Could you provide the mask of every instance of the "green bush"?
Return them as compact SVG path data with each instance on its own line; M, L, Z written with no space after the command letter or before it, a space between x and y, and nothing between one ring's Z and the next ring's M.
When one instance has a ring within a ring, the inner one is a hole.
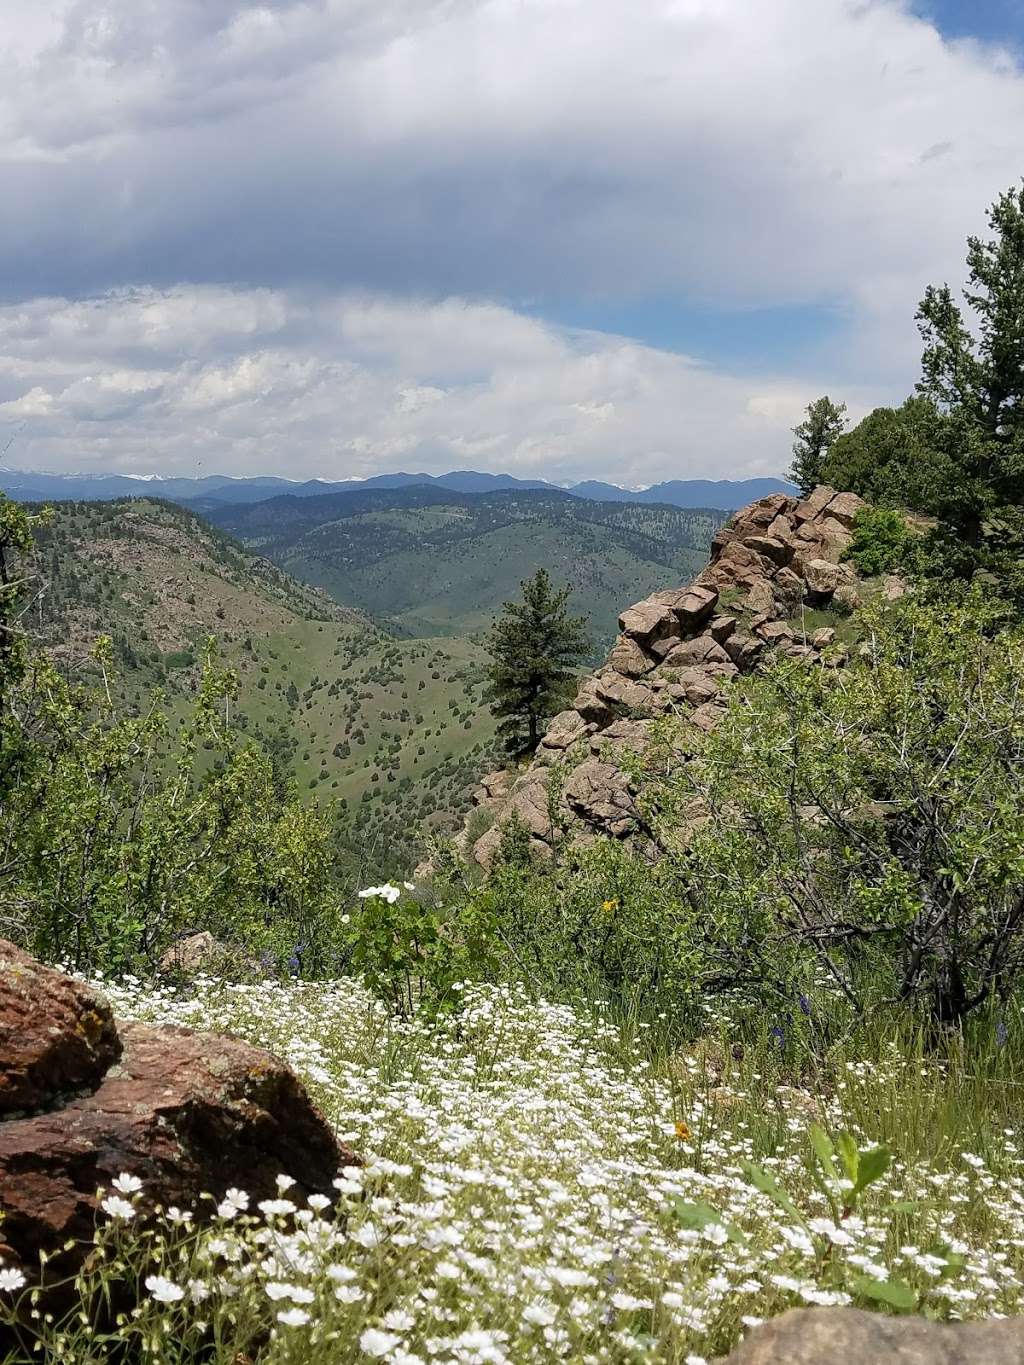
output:
M853 538L844 555L845 560L852 562L862 576L871 577L913 568L919 538L912 531L903 515L894 509L883 507L868 507L858 513L853 523Z

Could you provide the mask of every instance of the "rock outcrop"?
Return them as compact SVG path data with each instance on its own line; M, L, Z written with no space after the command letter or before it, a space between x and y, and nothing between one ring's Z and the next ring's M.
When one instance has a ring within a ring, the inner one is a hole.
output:
M727 1359L725 1365L829 1365L840 1360L845 1365L1019 1365L1024 1359L1024 1318L947 1325L915 1317L894 1317L845 1308L841 1309L794 1309L758 1327Z
M359 1164L355 1154L338 1145L329 1126L290 1069L276 1057L235 1038L177 1028L115 1023L105 1002L86 986L38 963L8 943L0 941L0 1037L3 1062L0 1119L0 1260L38 1278L39 1252L56 1253L47 1270L55 1280L76 1268L89 1248L97 1209L97 1193L124 1172L142 1180L141 1215L156 1205L194 1208L203 1192L219 1197L231 1186L244 1188L254 1201L274 1195L279 1173L294 1177L300 1199L315 1192L333 1197L332 1183L341 1166Z
M802 607L848 612L860 604L857 573L841 558L852 538L851 523L864 504L858 496L820 485L804 500L776 493L741 510L713 538L709 564L692 585L655 593L621 613L619 637L604 666L582 683L570 709L553 718L530 766L518 776L505 772L488 775L474 795L474 803L491 817L490 827L466 852L486 868L501 842L501 829L514 815L527 827L534 852L548 857L561 836L580 844L601 835L634 840L639 830L630 778L619 763L624 750L643 750L654 719L677 712L700 731L712 730L724 713L723 683L758 667L771 650L828 667L842 666L847 653L830 626L804 631L800 620Z
M66 1095L97 1089L107 1071L120 1058L122 1047L110 1007L97 992L61 973L50 970L11 943L0 941L0 1121L38 1110Z

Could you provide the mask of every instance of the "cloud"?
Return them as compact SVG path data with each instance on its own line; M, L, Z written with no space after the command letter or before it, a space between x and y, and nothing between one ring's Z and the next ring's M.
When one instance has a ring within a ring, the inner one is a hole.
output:
M276 440L321 441L322 461L507 456L529 463L556 449L562 463L632 449L645 469L697 457L779 464L782 426L827 379L848 402L899 395L912 385L918 347L912 312L926 282L959 276L966 233L980 229L984 206L1023 171L1024 76L1010 53L975 42L949 42L900 0L56 0L8 0L0 12L0 153L6 196L0 231L0 410L9 418L37 387L94 436L49 435L50 459L187 457L188 441L173 438L174 412L205 459L260 459ZM648 300L707 311L824 310L838 325L795 357L791 373L757 385L612 336L576 338L535 321ZM155 446L120 429L127 413L154 423ZM217 418L196 434L200 412Z
M308 281L520 299L537 294L668 292L742 305L847 299L870 309L880 288L948 272L983 205L1022 170L1019 129L1024 123L1024 78L1005 53L975 44L951 44L895 0L455 0L78 0L41 8L35 0L11 0L0 19L0 50L8 46L0 88L0 159L6 162L8 212L1 256L9 283L55 274L76 292L133 280Z
M808 396L788 380L752 382L622 337L560 329L509 309L457 299L434 302L340 293L309 298L295 292L181 285L168 291L136 288L78 301L50 299L0 308L0 390L12 396L0 405L0 430L20 424L7 461L25 468L103 468L134 472L285 472L294 477L367 475L378 470L441 470L468 466L564 480L599 475L648 483L670 477L780 472L788 460L789 432Z

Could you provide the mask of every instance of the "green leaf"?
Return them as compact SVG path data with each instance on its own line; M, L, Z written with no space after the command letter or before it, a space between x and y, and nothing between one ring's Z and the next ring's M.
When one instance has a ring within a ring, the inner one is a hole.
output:
M867 1276L856 1277L852 1284L853 1291L863 1298L886 1304L900 1312L909 1312L917 1307L917 1296L914 1290L901 1281L892 1279L883 1281L879 1281Z
M838 1173L834 1161L835 1149L827 1133L817 1123L811 1123L809 1133L812 1146L820 1164L828 1176L834 1181L838 1181Z
M851 1182L856 1183L857 1179L860 1156L857 1143L850 1133L843 1131L837 1135L836 1143L846 1176Z
M854 1193L859 1193L883 1176L891 1163L891 1153L887 1148L879 1146L861 1154L859 1158L858 1171L855 1182Z
M683 1227L692 1230L700 1230L712 1223L724 1224L725 1220L719 1212L711 1206L705 1203L689 1203L677 1197L672 1204L674 1215Z
M672 1202L672 1210L675 1217L682 1227L691 1230L699 1231L711 1224L718 1224L725 1228L730 1240L736 1243L744 1243L746 1239L743 1233L712 1206L702 1202L690 1203L677 1197Z
M790 1197L769 1172L752 1162L744 1161L742 1167L755 1187L770 1198L781 1208L802 1224L806 1221Z

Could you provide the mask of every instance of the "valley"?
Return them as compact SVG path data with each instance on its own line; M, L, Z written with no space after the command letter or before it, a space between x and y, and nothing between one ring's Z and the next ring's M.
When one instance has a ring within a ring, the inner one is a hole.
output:
M484 633L501 605L540 564L574 586L574 608L587 616L596 659L613 639L617 608L636 584L648 591L688 579L700 566L721 514L594 503L541 493L470 495L416 488L270 501L218 516L247 547L190 510L154 498L54 505L52 524L38 533L36 559L39 588L30 616L32 630L72 675L100 676L89 651L102 634L113 642L109 685L115 705L128 714L141 712L154 689L161 689L171 725L180 731L194 699L209 641L239 679L231 722L271 754L281 778L332 809L342 860L365 877L414 866L431 832L447 833L461 824L473 784L500 756L486 699Z
M309 498L286 497L208 512L210 521L303 581L319 586L337 602L353 606L411 636L478 636L487 629L504 602L517 595L520 582L542 566L573 589L573 609L586 618L595 662L613 641L618 605L638 587L645 592L688 580L703 565L711 538L726 515L712 510L593 501L558 492L534 490L468 494L418 486L392 490L368 490Z

